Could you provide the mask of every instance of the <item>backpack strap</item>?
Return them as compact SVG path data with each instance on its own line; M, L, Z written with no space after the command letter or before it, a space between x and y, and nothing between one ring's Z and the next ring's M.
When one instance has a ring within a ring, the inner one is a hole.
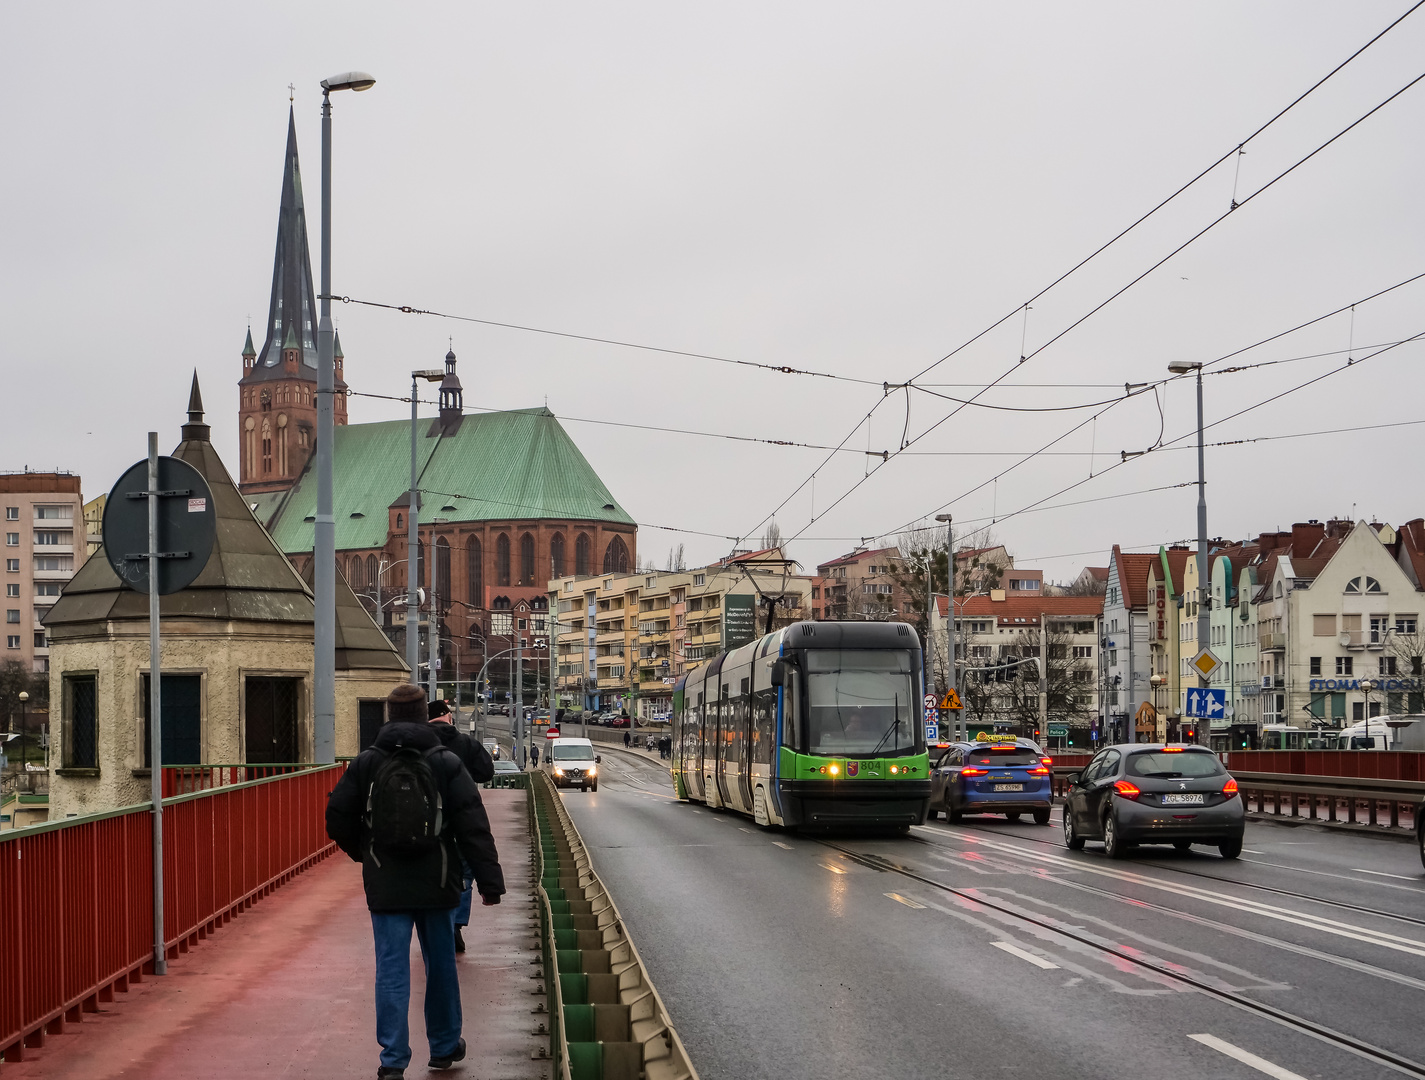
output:
M442 785L434 767L434 760L440 752L446 749L444 744L438 744L424 752L422 756L426 760L435 783L436 795L436 812L434 832L438 838L442 835L444 825Z

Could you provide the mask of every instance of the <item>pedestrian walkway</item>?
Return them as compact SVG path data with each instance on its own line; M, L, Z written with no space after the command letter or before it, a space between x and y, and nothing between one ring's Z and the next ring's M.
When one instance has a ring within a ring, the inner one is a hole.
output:
M42 1048L26 1050L26 1061L0 1066L2 1080L78 1077L88 1080L249 1080L253 1077L335 1080L376 1076L379 1048L375 1040L373 941L358 865L338 853L308 870L170 964L167 977L146 979L57 1035L48 1035ZM468 1056L451 1076L543 1079L549 1065L533 1057L549 1040L535 1035L530 959L536 955L528 925L530 854L525 790L483 790L509 892L498 907L475 906L465 935L468 951L458 958ZM413 942L410 1028L413 1059L407 1077L425 1076L428 1053L422 1016L423 974L418 947Z

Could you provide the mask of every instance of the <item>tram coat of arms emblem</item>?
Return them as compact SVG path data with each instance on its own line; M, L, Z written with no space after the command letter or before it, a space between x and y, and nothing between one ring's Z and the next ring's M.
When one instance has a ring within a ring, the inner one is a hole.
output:
M859 767L859 763L855 761L851 761L847 763L847 773L848 777L854 777L858 775Z

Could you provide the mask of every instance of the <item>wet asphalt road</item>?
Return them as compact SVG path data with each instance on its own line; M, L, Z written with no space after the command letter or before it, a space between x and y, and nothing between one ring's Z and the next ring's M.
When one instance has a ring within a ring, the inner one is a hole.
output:
M677 801L659 763L604 750L600 791L563 796L703 1079L1021 1076L1041 1078L1368 1078L1407 1074L1333 1039L1332 1031L1420 1064L1425 1058L1425 883L1414 845L1305 827L1249 823L1243 857L1229 864L1210 849L1145 848L1111 862L1096 844L1077 854L1063 848L1056 809L1053 828L985 819L915 828L910 837L807 837L759 828L752 820ZM1280 1011L1275 1020L1243 1006L1254 1001Z

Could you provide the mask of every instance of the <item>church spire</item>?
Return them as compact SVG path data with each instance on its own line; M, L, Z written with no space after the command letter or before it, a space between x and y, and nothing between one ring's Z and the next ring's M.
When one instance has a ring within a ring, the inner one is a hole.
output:
M204 423L204 411L197 373L195 367L190 390L190 398L187 409L188 415L188 422L182 426L182 439L186 442L191 441L206 442L210 440L210 426Z
M296 137L294 112L290 111L271 296L265 340L251 375L257 379L282 377L283 373L282 350L289 340L295 341L300 349L300 368L303 374L315 380L317 364L316 311Z

